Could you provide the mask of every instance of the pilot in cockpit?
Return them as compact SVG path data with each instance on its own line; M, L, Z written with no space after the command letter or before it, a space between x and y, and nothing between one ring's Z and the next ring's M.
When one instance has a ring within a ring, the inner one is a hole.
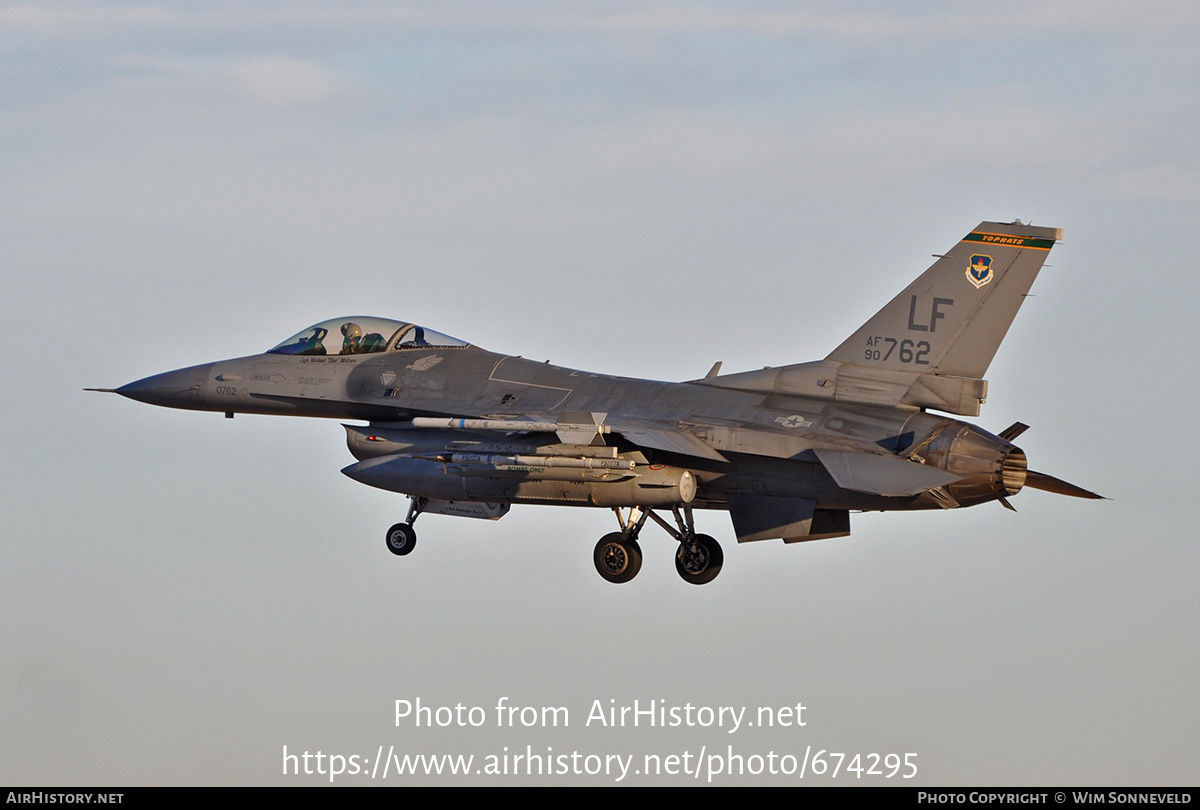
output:
M327 355L327 350L323 342L327 335L336 335L336 330L340 330L344 341L340 347L329 346L329 353L343 356L380 353L389 349L420 349L430 347L452 348L467 347L467 343L437 332L409 323L370 317L354 317L354 320L332 319L308 328L271 349L269 353L291 355Z
M398 342L398 348L404 349L425 347L430 345L425 338L425 328L414 325L408 329Z
M352 322L346 322L341 327L341 332L344 338L341 354L353 354L359 352L362 339L362 330L358 325Z

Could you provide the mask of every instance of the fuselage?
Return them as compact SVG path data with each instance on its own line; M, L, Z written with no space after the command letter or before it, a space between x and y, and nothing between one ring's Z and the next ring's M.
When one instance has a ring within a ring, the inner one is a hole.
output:
M125 396L158 405L216 412L307 416L368 421L378 427L369 443L351 430L349 446L357 458L429 450L452 443L469 447L472 436L402 427L416 417L554 420L566 411L634 414L666 429L689 432L726 459L719 460L618 444L619 452L640 451L650 463L689 469L697 479L696 507L724 508L729 493L767 493L777 497L813 499L820 508L862 510L938 508L947 505L929 494L891 497L839 487L812 452L816 448L895 455L920 445L922 462L969 477L956 485L955 505L968 505L1015 492L1020 486L1001 486L1002 466L1015 462L1014 446L967 423L925 413L917 408L882 407L714 387L698 382L677 383L628 378L577 370L495 353L467 344L449 346L416 346L363 354L304 354L266 353L177 370L135 382L117 390ZM528 450L529 441L483 434L473 437L480 448ZM972 444L970 458L958 448ZM528 502L554 502L532 496Z

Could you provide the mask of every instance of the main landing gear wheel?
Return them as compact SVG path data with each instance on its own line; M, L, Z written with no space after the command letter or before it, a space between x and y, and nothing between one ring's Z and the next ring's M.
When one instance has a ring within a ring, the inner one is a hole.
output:
M409 523L399 523L392 526L386 533L386 543L389 550L395 555L402 556L409 554L416 546L416 536L414 528Z
M712 581L720 572L723 562L723 552L717 540L709 535L697 534L681 541L676 556L676 567L679 574L686 582L699 585Z
M599 574L606 580L613 583L623 583L632 580L639 572L642 562L642 552L636 540L621 532L615 532L604 536L598 542L594 551L594 563Z

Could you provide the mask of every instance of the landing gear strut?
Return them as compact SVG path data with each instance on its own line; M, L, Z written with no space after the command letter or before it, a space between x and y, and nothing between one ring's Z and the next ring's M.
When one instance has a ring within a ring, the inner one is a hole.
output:
M412 497L406 522L396 524L389 528L385 537L387 548L395 555L404 556L412 552L415 547L417 538L413 525L427 499Z
M632 507L627 518L619 508L613 508L622 530L603 536L595 547L594 562L599 573L607 581L619 583L630 581L640 570L642 557L637 538L647 519L652 519L679 542L675 560L677 572L687 583L704 584L713 580L719 573L723 563L723 551L714 537L695 533L691 507L685 504L681 507L671 507L676 526L672 525L652 510Z

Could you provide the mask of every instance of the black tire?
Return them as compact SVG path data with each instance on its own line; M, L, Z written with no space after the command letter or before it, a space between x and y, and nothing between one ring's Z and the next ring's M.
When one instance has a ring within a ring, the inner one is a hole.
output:
M404 556L410 553L416 546L416 536L414 528L409 523L399 523L392 526L387 532L385 538L388 550L399 556Z
M696 535L689 541L681 542L676 555L676 568L680 576L688 583L699 585L711 582L720 572L723 562L723 551L715 538L707 535Z
M642 562L642 553L636 541L619 532L614 532L602 537L595 546L594 555L594 564L600 576L611 583L623 583L632 580L640 570Z

